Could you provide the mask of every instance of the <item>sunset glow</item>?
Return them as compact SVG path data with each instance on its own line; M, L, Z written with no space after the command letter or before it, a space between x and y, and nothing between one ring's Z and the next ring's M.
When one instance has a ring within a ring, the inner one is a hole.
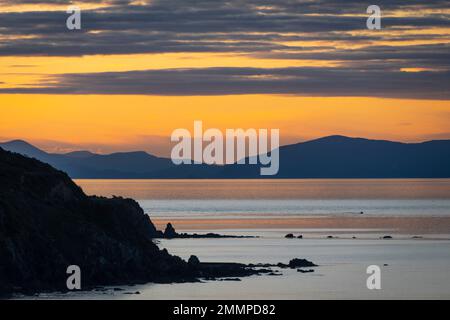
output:
M380 85L387 85L392 77L418 76L428 82L429 75L449 73L448 62L439 58L415 59L414 53L445 49L450 42L450 29L437 23L416 28L409 22L402 25L401 18L418 19L438 14L448 16L448 8L429 6L420 11L407 7L394 7L384 10L385 27L375 33L362 25L344 30L334 30L334 26L327 27L322 31L292 26L290 30L278 31L275 25L264 30L250 28L244 32L227 29L188 34L179 29L171 35L176 46L192 45L186 49L155 48L144 37L170 32L165 25L148 28L144 25L136 29L133 25L120 30L106 26L94 28L91 15L96 14L102 20L102 13L109 12L120 19L120 7L108 2L83 1L79 5L86 17L86 25L80 33L64 30L67 6L8 1L0 7L1 16L8 18L18 13L46 15L61 18L61 29L53 35L68 45L66 53L54 46L48 32L15 32L8 19L0 25L5 31L0 37L0 105L2 109L0 140L24 139L48 151L60 152L83 149L104 153L116 151L141 149L161 155L168 155L170 143L169 136L175 128L191 126L194 120L201 120L210 127L224 128L280 128L282 145L334 134L411 142L450 138L450 101L442 90L436 95L417 88L417 80L412 80L410 89L406 78L402 90L383 93L376 82L360 86L358 80L354 80L355 90L347 86L342 93L332 87L341 85L341 75L330 74L330 79L316 89L302 89L303 72L326 70L339 72L351 69L356 73L367 67L387 73ZM239 74L240 70L251 70L251 75L239 76L241 81L249 81L250 89L241 91L232 81L211 89L196 88L183 90L192 86L190 74L215 68ZM340 14L321 14L306 6L305 14L298 13L299 19L360 19L365 22L366 13L349 6L348 11ZM121 52L124 47L110 39L110 53L91 47L90 43L115 34L129 43L129 52ZM298 86L290 84L290 89L266 93L250 82L287 81L300 81ZM130 11L151 10L153 6L166 6L162 3L138 1L126 6ZM118 83L119 91L104 82L112 71L117 79L129 79L130 91ZM269 16L278 9L270 6L259 6L252 9ZM168 72L167 80L179 73L181 82L168 82L156 72ZM141 37L149 46L143 47L137 42L131 43L133 37ZM147 94L145 84L139 85L141 80L157 86ZM83 52L71 51L70 47L78 43ZM34 42L44 50L39 52L31 50ZM80 86L92 77L93 85ZM43 21L42 28L54 28L51 21L47 26ZM311 82L316 81L315 74L309 75ZM329 77L325 71L321 79ZM368 56L360 59L359 54Z

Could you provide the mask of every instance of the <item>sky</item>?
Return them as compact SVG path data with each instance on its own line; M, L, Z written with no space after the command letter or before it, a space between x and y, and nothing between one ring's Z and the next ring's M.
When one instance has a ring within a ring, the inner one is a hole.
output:
M281 143L286 144L337 134L350 136L411 142L450 138L450 8L445 0L378 0L374 2L327 0L153 0L149 1L107 0L68 1L64 0L0 0L0 141L24 139L49 152L66 152L82 150L104 153L119 151L142 150L165 156L170 154L170 133L179 128L193 129L193 120L202 120L205 128L249 128L280 129ZM381 30L370 30L366 28L367 6L377 4L382 11ZM67 30L68 5L77 5L81 10L81 30Z

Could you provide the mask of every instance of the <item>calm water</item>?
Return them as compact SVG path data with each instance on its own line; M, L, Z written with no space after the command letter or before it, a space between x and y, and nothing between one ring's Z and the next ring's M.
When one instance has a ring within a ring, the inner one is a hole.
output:
M337 234L333 226L314 230L320 234L306 233L304 239L284 239L286 232L305 232L290 225L288 229L265 228L263 223L259 229L223 229L220 233L258 235L260 238L240 239L177 239L160 241L158 245L185 259L194 253L203 261L212 261L254 263L268 263L287 262L293 258L306 258L320 265L314 273L302 274L292 270L284 270L282 276L255 276L244 278L240 282L212 281L200 283L166 284L152 284L124 287L125 291L87 292L43 295L39 298L142 299L391 299L450 299L450 241L448 235L440 240L429 234L422 238L413 239L411 234L395 234L392 240L383 240L378 237L388 230L370 229L374 237L369 237L364 229L346 229L341 227L338 239L326 239L325 234ZM338 218L361 217L359 211L364 211L363 217L374 217L378 220L383 220L387 217L403 220L435 216L442 221L450 217L450 179L435 180L413 179L407 180L76 180L86 193L107 196L117 195L137 199L146 212L154 218L163 219L179 218L185 221L191 220L195 222L229 217L235 220L244 217L266 221L282 216L290 220L303 220L307 216L331 216L334 221L345 220ZM381 279L382 290L368 290L366 286L366 268L374 263L382 268ZM141 295L128 295L123 293L140 291Z
M191 253L197 255L201 261L230 261L248 263L268 262L272 263L287 262L294 257L306 258L320 265L314 273L302 274L292 270L282 270L283 276L255 276L244 278L240 282L218 281L209 281L201 283L161 284L149 284L130 287L123 287L124 291L115 291L111 288L105 292L83 292L79 293L43 295L39 298L77 299L75 298L92 299L450 299L450 241L417 240L337 240L319 239L288 240L277 237L270 236L259 239L199 239L165 240L160 243L160 247L164 247L173 253L187 260ZM366 286L366 267L373 264L381 266L381 290L368 290ZM124 293L140 291L141 295L129 295Z
M343 199L442 199L450 200L450 179L299 179L285 180L279 179L257 180L100 180L88 180L83 179L74 181L88 193L106 196L117 195L141 200L150 199L171 199L290 199L294 200L301 199L316 199L320 200Z
M242 217L292 216L315 215L348 216L357 215L363 211L366 216L450 216L450 179L424 179L348 180L298 180L75 180L88 194L108 196L114 195L134 198L139 201L145 212L156 218L186 218L207 217L211 218Z

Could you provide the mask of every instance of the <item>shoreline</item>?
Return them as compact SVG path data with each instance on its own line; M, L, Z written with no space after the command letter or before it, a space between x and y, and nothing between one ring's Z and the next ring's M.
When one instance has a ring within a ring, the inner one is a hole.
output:
M410 239L403 241L389 240L367 239L363 241L353 241L349 239L316 239L294 240L273 238L240 239L162 239L158 245L186 260L193 253L202 261L211 262L233 261L246 264L257 264L262 261L266 264L276 264L280 261L287 263L290 256L301 256L319 265L312 273L298 271L294 269L283 269L280 276L255 276L243 277L240 282L233 278L226 281L214 281L206 280L197 282L165 284L151 283L129 286L120 286L118 291L115 286L106 286L96 291L42 294L37 296L16 296L16 299L137 299L141 300L154 299L173 299L177 300L196 299L235 299L239 300L258 299L333 299L337 296L341 299L444 299L450 298L448 271L449 260L447 258L450 245L450 241L417 241ZM379 265L383 273L382 291L374 292L366 289L366 267L371 264Z
M151 218L157 229L163 229L166 224L170 222L179 230L225 230L248 229L310 229L313 231L316 229L342 229L343 232L347 229L366 229L369 233L373 228L375 232L381 229L385 229L393 233L450 234L450 217L326 217L322 217L305 217L293 218L289 217L253 218L179 218L169 217L165 218L157 217L151 217Z

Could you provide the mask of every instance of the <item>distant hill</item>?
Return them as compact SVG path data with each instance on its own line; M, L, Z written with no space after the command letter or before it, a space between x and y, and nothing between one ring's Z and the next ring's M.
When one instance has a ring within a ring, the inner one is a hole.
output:
M351 138L343 136L329 136L323 138L291 145L280 147L280 168L276 178L446 178L450 177L450 140L438 140L419 143L404 143L381 140L372 140L360 138ZM237 165L232 165L225 169L224 174L230 178L252 178L259 176L259 169L254 167Z
M73 178L127 178L154 177L159 172L174 166L170 159L160 158L149 154L145 152L130 152L116 153L105 155L92 153L88 151L77 151L64 154L57 154L47 153L39 149L24 141L19 140L16 140L4 143L0 143L0 147L6 150L22 154L39 160L48 163L54 167L66 172Z
M27 141L19 140L13 140L8 142L2 143L0 143L0 148L1 146L4 150L11 151L34 158L38 159L48 157L49 155L45 152L26 142Z
M263 176L262 178L446 178L450 177L450 140L437 140L420 143L404 143L381 140L373 140L340 136L329 136L323 138L280 147L280 168L277 176ZM63 154L55 154L47 153L21 140L16 140L0 144L3 149L15 152L35 158L48 163L57 168L66 172L73 178L230 178L261 178L259 174L259 165L230 165L224 166L190 165L175 166L170 159L157 157L141 151L117 153L105 155L96 154L86 151L80 151Z

